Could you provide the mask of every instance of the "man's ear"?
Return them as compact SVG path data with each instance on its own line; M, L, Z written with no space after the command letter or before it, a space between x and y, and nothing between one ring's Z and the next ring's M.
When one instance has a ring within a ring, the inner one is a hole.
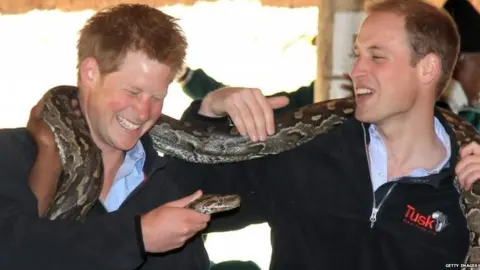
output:
M99 68L97 61L92 57L91 57L84 59L81 63L79 68L80 68L79 72L80 76L80 84L84 86L83 87L88 89L92 89L98 80L100 75Z
M419 61L418 66L418 75L422 84L432 84L436 85L437 81L441 74L441 60L439 56L433 53L429 53Z

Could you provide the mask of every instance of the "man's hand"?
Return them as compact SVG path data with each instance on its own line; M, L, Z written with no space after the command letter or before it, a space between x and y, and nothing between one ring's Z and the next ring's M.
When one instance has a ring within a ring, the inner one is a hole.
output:
M58 150L56 144L53 132L51 130L47 124L41 119L41 114L43 110L44 102L42 98L31 110L29 119L27 123L27 130L34 139L36 143L38 148L41 149Z
M152 253L163 252L182 247L186 241L205 228L210 219L209 215L199 213L194 210L183 208L189 203L198 198L202 195L202 191L198 191L193 194L175 201L170 202L155 209L142 216L141 220L143 237L145 250Z
M273 110L279 108L286 106L289 102L288 98L284 96L266 98L258 88L249 88L225 87L209 93L205 98L202 103L199 113L205 116L212 117L221 117L227 114L230 116L238 131L243 136L248 135L252 141L264 141L268 135L273 135L275 131L274 118Z
M473 184L480 179L480 145L475 142L471 142L460 150L460 156L461 158L457 165L455 169L460 186L465 190L469 190Z
M44 102L43 97L31 110L29 119L27 123L27 130L34 139L36 143L38 148L42 150L54 150L58 151L57 144L56 146L55 138L53 133L49 127L41 118L41 114L43 110L44 106ZM71 103L74 109L74 113L78 116L82 115L80 109L78 100L72 99Z

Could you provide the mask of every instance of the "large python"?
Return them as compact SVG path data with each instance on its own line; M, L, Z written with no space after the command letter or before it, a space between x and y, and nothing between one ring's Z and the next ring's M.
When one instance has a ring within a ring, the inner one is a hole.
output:
M197 126L163 115L157 124L151 129L150 133L157 151L191 162L210 164L234 162L258 158L286 151L311 140L320 134L326 133L353 115L356 103L352 97L321 102L309 105L292 112L287 112L275 117L276 133L263 142L253 142L237 133L234 127L227 131L217 131L210 127ZM64 180L60 183L52 203L46 214L50 219L82 219L97 199L101 189L103 173L101 152L95 145L90 137L87 123L83 117L76 116L72 111L71 99L77 88L69 86L59 86L49 90L44 99L45 105L42 118L50 127L54 133L57 144L60 151L64 170ZM480 183L475 183L470 191L461 191L460 205L467 219L471 237L469 251L464 263L480 263ZM461 147L473 141L480 143L480 136L474 127L456 115L446 110L439 109L456 136L457 144ZM239 207L239 196L224 197L217 195L207 195L188 206L201 212L213 213ZM215 209L209 206L215 204Z

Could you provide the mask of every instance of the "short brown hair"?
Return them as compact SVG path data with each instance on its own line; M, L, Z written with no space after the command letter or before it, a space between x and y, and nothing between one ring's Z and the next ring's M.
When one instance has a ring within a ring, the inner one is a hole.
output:
M176 74L182 66L186 55L187 42L181 29L174 18L155 8L146 5L138 4L120 4L102 10L98 12L90 18L80 32L80 36L77 44L78 56L77 70L82 61L89 57L95 58L98 63L101 75L105 75L112 72L116 71L123 62L128 51L139 51L144 53L149 57L170 67Z
M430 53L436 54L441 60L441 69L442 73L437 83L437 95L438 97L443 93L451 78L457 59L459 52L459 36L457 28L454 22L448 13L432 5L419 0L387 0L381 2L373 3L366 8L367 13L378 12L391 12L404 17L405 23L405 30L412 53L411 63L413 67L424 57Z

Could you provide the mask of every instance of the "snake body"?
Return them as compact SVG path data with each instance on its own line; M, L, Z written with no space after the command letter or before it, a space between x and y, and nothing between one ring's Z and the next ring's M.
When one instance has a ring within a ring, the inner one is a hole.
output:
M275 117L276 133L262 142L253 142L237 133L234 127L226 131L179 121L164 114L150 132L156 150L165 154L191 162L210 164L235 162L258 158L283 152L310 141L318 135L328 132L354 115L355 103L354 98L343 98L316 103L301 108L293 112L286 112ZM47 215L51 219L59 218L82 219L97 199L100 191L103 177L101 153L90 138L87 124L83 117L76 116L72 113L71 98L77 87L61 86L51 89L46 93L45 108L42 118L50 127L54 133L61 155L65 176L58 189ZM460 206L465 215L470 232L470 247L464 263L469 264L480 263L480 183L475 183L469 191L461 191ZM215 213L239 207L240 199L237 195L206 195L191 203L188 207L204 213ZM455 114L446 110L438 109L456 136L458 146L461 147L473 141L480 143L480 136L474 127Z
M263 142L252 142L248 137L240 136L234 127L227 131L217 131L211 126L204 127L186 122L182 122L163 115L157 125L153 127L150 133L154 143L154 147L159 151L190 162L209 164L237 162L280 153L291 149L307 142L319 135L327 132L353 114L355 99L338 99L310 105L302 108L292 113L279 114L275 119L275 127L276 133Z
M197 211L204 214L212 214L225 211L236 208L240 206L240 197L237 195L223 195L207 194L202 196L198 199L188 204L186 207Z
M71 103L72 91L76 88L70 87L56 87L47 92L44 97L44 108L41 116L53 132L59 150L63 168L64 180L59 185L52 202L44 215L52 219L76 219L83 220L89 210L99 197L103 182L103 170L102 155L100 150L93 141L90 135L88 126L84 117L76 116L73 112L73 108Z

